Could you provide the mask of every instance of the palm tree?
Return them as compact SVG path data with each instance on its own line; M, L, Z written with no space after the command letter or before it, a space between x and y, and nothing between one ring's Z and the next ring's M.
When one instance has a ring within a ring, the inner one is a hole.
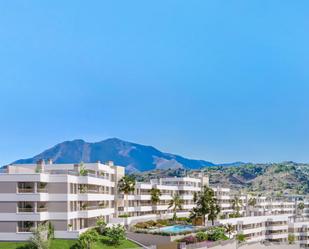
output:
M303 210L305 207L304 203L303 202L299 202L301 203L298 203L297 208L300 212L301 215L303 211Z
M161 192L160 190L156 188L152 188L150 191L151 197L151 202L154 206L155 205L160 201Z
M208 215L208 218L212 221L212 225L214 225L214 221L217 217L220 212L220 207L219 207L217 199L215 197L214 191L210 188L208 186L204 186L203 190L199 193L194 195L194 201L196 205L191 212L191 218L195 218L200 216L203 217L203 224L205 221L206 215Z
M235 230L233 225L229 223L224 226L225 232L229 235L229 239L231 235L234 231Z
M253 197L248 200L249 211L248 209L249 212L253 210L250 210L250 207L253 208L255 207L257 202L256 198Z
M242 200L238 197L236 195L232 201L232 207L235 212L235 215L239 217L240 215L240 211L242 204Z
M256 198L250 198L248 201L248 205L252 207L254 207L256 204L257 203Z
M177 215L176 214L177 210L181 210L182 208L183 201L178 193L175 193L172 197L172 198L169 203L168 209L172 208L173 212L173 220L175 221L177 219Z
M217 200L211 200L209 203L209 210L208 219L210 219L212 223L213 226L214 224L214 222L221 210L219 206L216 201Z
M125 211L127 215L128 213L128 194L135 191L135 181L134 177L130 176L126 175L128 176L125 176L121 179L119 180L118 185L118 191L124 193L125 195L125 206L126 210Z

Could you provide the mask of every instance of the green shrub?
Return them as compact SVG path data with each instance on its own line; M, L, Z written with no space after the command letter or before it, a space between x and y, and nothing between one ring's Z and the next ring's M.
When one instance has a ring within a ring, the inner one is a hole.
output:
M170 225L170 224L169 220L166 220L161 219L157 220L157 223L162 224L160 225L166 226Z
M155 221L151 220L144 222L149 225L151 227L155 226L157 223Z
M140 223L136 223L134 226L135 228L142 229L146 229L150 227L150 225L144 222L138 222Z
M240 233L236 235L236 240L239 242L244 242L246 239L245 235L241 233Z
M113 225L112 227L108 228L106 234L109 239L111 244L117 246L115 245L119 245L121 240L125 239L125 230L123 226L119 225Z
M225 231L223 227L214 227L208 230L210 231L207 232L208 236L208 240L213 241L223 240L227 240L229 238L225 235Z
M92 229L85 232L80 235L78 240L80 248L85 249L90 249L92 248L94 243L99 240L99 235L96 230Z
M199 242L203 241L208 240L208 235L204 232L200 231L196 233L196 237Z
M123 215L118 215L119 218L127 218L131 216L128 214L121 214Z

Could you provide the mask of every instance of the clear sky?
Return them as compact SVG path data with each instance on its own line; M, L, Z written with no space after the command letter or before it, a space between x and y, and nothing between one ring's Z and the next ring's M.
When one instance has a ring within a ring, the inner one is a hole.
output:
M152 145L164 151L217 162L245 161L266 162L289 160L309 163L309 1L262 0L224 1L217 0L183 1L177 0L133 1L49 1L0 1L0 165L35 155L59 142L80 138L90 141L98 141L111 137Z

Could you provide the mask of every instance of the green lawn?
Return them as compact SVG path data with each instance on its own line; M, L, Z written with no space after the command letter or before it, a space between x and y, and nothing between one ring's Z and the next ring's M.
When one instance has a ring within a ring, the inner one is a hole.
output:
M107 244L107 238L102 237L101 240L94 245L93 249L124 249L139 248L136 244L130 241L126 240L122 241L120 245L116 247ZM52 241L50 249L75 249L76 240L59 240L57 239ZM27 242L0 242L0 249L28 249Z

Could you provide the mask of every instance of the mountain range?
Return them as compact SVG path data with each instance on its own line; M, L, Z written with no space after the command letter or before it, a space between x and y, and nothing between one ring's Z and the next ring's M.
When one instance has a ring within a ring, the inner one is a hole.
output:
M60 143L51 148L44 151L36 156L26 159L21 159L14 162L15 163L23 164L28 163L34 163L41 159L51 159L56 163L60 163L95 162L99 161L104 162L111 160L117 165L125 166L128 173L129 172L139 172L157 169L179 168L196 169L209 166L214 166L215 164L210 161L190 159L177 155L163 152L153 147L130 142L115 138L111 138L98 142L90 143L80 139ZM230 164L235 166L235 163Z

